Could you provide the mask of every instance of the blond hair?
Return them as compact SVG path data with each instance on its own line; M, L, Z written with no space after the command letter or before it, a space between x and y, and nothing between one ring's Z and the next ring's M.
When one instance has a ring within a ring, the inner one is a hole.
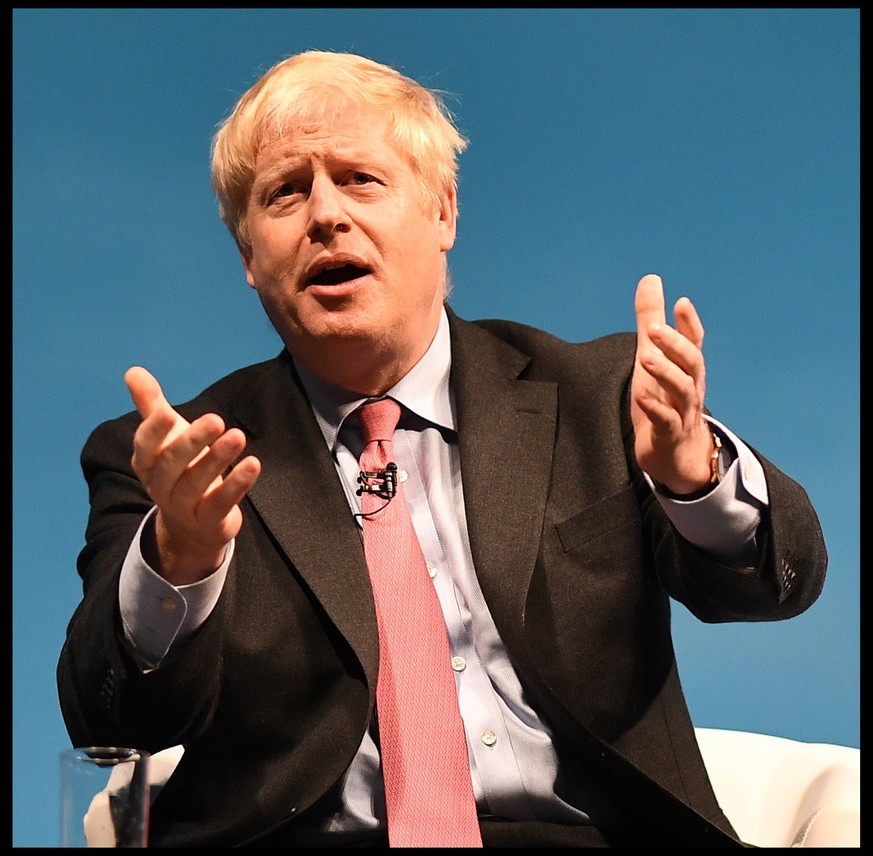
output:
M259 149L264 142L304 121L325 119L350 105L366 111L379 111L387 118L390 137L405 152L418 177L424 203L438 205L440 197L452 186L457 190L457 156L466 148L467 140L460 134L439 92L425 87L392 68L355 54L308 50L274 64L238 101L229 116L220 124L212 142L212 185L218 201L220 216L243 253L250 255L246 214Z

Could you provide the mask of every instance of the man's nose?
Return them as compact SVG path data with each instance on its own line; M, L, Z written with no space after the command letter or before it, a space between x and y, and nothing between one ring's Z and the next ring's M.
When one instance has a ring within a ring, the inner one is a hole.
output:
M307 230L308 237L314 241L327 239L336 232L349 232L351 223L345 204L346 200L341 191L328 176L317 176L313 181L308 202L309 210L309 222Z

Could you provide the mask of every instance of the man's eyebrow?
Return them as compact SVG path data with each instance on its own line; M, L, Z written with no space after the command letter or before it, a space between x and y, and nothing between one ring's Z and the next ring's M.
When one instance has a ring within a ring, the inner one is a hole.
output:
M366 149L355 147L356 148L333 149L320 153L318 160L328 165L335 163L367 164L371 166L376 166L382 164L384 159L376 156ZM271 174L304 167L310 167L310 159L308 155L294 153L278 158L264 169L264 174Z

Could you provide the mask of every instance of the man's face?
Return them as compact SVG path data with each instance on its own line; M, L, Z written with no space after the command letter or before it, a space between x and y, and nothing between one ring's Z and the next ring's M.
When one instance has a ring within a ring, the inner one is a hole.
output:
M292 354L311 371L329 381L349 386L349 372L378 370L381 380L395 382L427 351L437 328L445 290L445 254L455 239L456 203L453 190L445 194L439 207L425 202L412 166L388 136L382 118L341 111L335 117L298 126L264 146L259 153L247 211L251 254L243 259L249 284L256 289L269 317Z

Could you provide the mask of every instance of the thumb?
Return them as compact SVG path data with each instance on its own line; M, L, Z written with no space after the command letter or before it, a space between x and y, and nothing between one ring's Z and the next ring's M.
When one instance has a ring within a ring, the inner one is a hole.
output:
M126 371L124 379L132 399L135 405L143 418L147 417L158 409L168 404L161 387L156 378L144 368L139 366L133 366Z
M637 331L639 336L644 339L648 339L648 331L653 324L666 325L666 316L664 290L661 278L653 273L643 277L638 283L634 303L637 322Z

